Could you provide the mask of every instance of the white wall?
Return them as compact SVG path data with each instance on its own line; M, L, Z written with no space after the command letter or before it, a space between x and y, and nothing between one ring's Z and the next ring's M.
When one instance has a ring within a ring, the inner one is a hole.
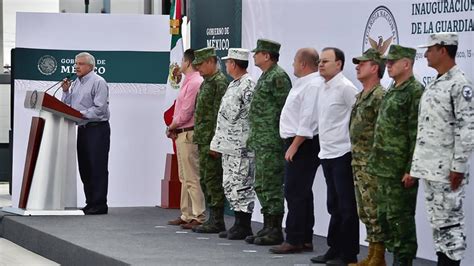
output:
M3 12L2 16L3 20L3 32L4 48L3 52L4 56L4 64L8 64L11 65L10 54L10 50L15 47L15 40L16 18L16 12L59 12L59 0L40 0L42 1L34 0L3 0Z
M144 14L144 0L111 0L110 3L111 13L120 14Z
M280 58L280 64L294 80L292 64L295 53L301 47L313 47L320 51L325 47L331 46L341 48L345 53L346 61L343 73L360 89L360 83L356 78L355 66L352 62L353 57L361 55L364 32L371 13L377 7L381 5L388 7L394 16L398 29L400 44L406 46L415 47L426 42L427 34L412 34L412 22L438 20L468 19L474 17L474 11L459 13L440 14L428 16L418 15L412 16L412 3L424 2L421 0L405 1L372 0L346 1L348 0L318 1L302 0L296 1L274 0L243 0L242 15L242 48L254 49L258 38L272 39L281 43ZM427 221L423 193L423 188L420 184L417 205L416 219L418 242L419 246L417 255L424 258L435 259L435 255L430 226ZM316 176L313 188L315 208L315 234L326 236L329 220L329 216L326 209L326 186L321 167ZM467 235L469 243L473 243L474 231L474 190L471 183L467 188L465 204ZM420 56L415 63L415 76L421 81L429 77L435 76L434 70L428 67L425 60L421 55L425 49L420 49ZM474 32L462 32L460 38L459 51L465 51L472 48ZM458 58L457 62L472 79L474 67L472 58ZM376 38L380 32L385 39L390 36L390 31L384 31L384 25L374 23L370 36ZM464 265L474 265L474 257L472 245L468 244ZM256 81L262 72L251 63L248 70ZM364 240L366 235L365 228L361 223L361 243L366 244ZM253 216L257 221L262 219L258 205ZM382 83L387 86L390 81L386 74ZM471 174L473 171L473 160L471 159Z
M82 0L60 0L59 7L59 12L74 13L85 13L85 2ZM90 0L89 3L88 12L91 13L101 13L102 8L104 8L104 0Z
M109 158L109 187L108 200L109 206L153 206L161 204L161 180L164 176L164 168L166 151L171 150L171 142L164 136L165 128L163 120L163 111L170 106L164 106L165 92L165 84L109 83L110 94L111 130L111 146ZM16 46L26 48L69 50L112 51L170 51L169 16L129 15L77 14L69 13L51 14L20 13L18 17L17 41ZM26 91L50 87L55 82L15 80L13 170L13 184L12 205L17 206L21 184L29 130L32 112L22 107ZM55 37L79 25L79 29L93 29L88 32L89 41L84 43L81 34L72 34L67 38L57 39L53 42L48 42L40 36ZM78 206L83 206L84 202L83 197L82 184L78 181Z

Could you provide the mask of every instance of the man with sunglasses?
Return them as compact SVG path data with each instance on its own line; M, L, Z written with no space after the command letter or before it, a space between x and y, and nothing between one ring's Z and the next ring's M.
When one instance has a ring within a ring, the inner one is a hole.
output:
M324 79L324 83L319 93L317 107L320 150L319 155L327 187L327 211L331 216L328 229L327 242L329 247L328 252L310 259L315 263L325 263L329 265L334 265L353 263L357 262L357 255L359 251L359 225L351 164L351 146L349 132L349 123L352 107L356 100L357 89L351 81L345 77L343 73L345 58L344 52L338 48L332 47L327 47L322 50L319 63L320 76Z

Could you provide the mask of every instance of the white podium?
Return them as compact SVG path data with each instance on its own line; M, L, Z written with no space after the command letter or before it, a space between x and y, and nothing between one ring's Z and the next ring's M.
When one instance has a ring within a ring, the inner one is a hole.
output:
M18 208L10 207L3 208L3 211L23 215L84 215L83 211L77 209L76 156L76 123L82 120L82 114L54 97L44 92L27 91L24 107L39 110L39 116L32 118L20 197Z

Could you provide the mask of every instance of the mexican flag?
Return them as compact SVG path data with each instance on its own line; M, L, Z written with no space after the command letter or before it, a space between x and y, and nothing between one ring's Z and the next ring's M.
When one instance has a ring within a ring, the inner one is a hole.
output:
M172 3L170 13L170 32L171 36L170 55L170 60L169 71L166 94L166 104L170 106L172 105L178 94L179 89L182 78L182 76L179 72L180 64L183 54L183 46L181 30L182 17L181 16L181 0L173 0Z
M165 102L164 106L167 106L168 111L167 109L164 113L164 119L167 126L171 124L173 118L174 108L174 101L176 100L179 90L183 75L179 71L180 67L180 63L184 52L182 39L181 28L182 19L181 14L181 0L173 0L172 3L170 13L170 30L171 38L170 53L170 57L169 72L167 82L165 98ZM173 141L173 150L176 151L175 146Z

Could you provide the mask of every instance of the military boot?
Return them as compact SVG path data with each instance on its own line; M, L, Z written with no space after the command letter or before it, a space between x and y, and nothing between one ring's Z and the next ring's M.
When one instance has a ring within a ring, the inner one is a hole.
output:
M411 266L413 265L413 261L412 259L400 258L396 255L394 257L393 266Z
M224 231L225 231L225 224L223 216L224 211L223 207L211 207L210 210L210 216L208 220L203 224L192 229L194 232L201 233L218 233Z
M203 224L193 227L192 226L192 231L195 232L198 227L203 227L203 226L207 227L211 224L214 224L215 222L213 209L211 207L209 210L209 214L208 218Z
M249 236L252 236L253 234L251 227L251 213L239 212L235 212L236 217L238 217L237 221L238 221L237 225L233 231L229 230L227 239L231 240L240 240L244 239Z
M461 261L459 260L452 260L443 253L441 252L437 252L438 260L437 262L437 266L459 266Z
M368 254L366 258L360 261L355 264L351 264L350 266L355 266L353 265L360 266L368 266L371 259L373 255L374 249L374 244L373 242L369 242L368 250Z
M368 266L386 266L385 255L385 247L383 242L378 242L374 243L370 243L372 244L372 255L368 264ZM369 255L370 253L370 248L369 250Z
M246 237L245 240L247 243L252 244L253 244L256 237L260 237L266 235L270 229L269 219L270 215L266 214L264 214L264 221L263 228L259 231L258 231L256 235L251 235Z
M220 237L218 238L228 238L230 232L231 232L235 231L237 227L238 227L241 222L240 219L242 218L238 216L238 212L234 211L234 222L233 226L229 229L225 231L220 232L218 236Z
M278 245L282 243L284 239L283 240L282 223L283 215L273 215L271 216L270 217L270 228L268 232L268 233L263 236L259 237L254 238L254 244L259 245Z

